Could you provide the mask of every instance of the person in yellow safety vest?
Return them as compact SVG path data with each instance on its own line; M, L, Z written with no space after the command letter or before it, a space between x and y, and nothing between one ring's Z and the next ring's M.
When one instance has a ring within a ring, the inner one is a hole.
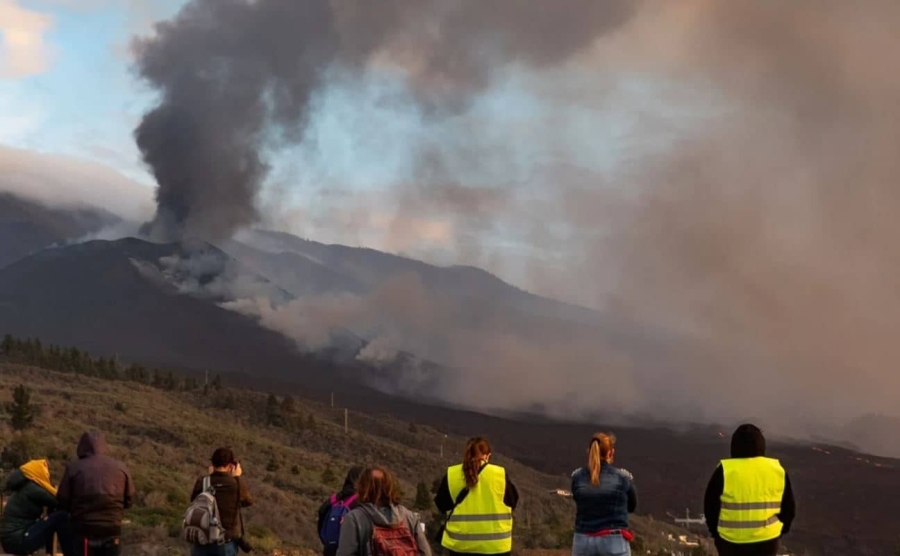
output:
M518 492L504 467L488 463L491 457L491 447L485 439L477 437L469 440L464 451L462 463L449 467L435 495L434 503L441 512L450 514L440 539L442 545L450 554L483 555L509 555L512 549L513 514L518 502Z
M743 424L736 429L731 440L731 458L722 460L709 481L704 498L705 519L720 556L774 556L778 554L781 536L788 533L796 512L796 506L788 474L777 459L765 457L766 449L765 439L760 429L751 424Z

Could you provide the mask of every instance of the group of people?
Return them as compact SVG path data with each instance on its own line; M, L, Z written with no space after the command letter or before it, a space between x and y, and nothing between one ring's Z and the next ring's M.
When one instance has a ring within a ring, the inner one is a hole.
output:
M119 556L121 549L121 529L125 510L132 506L135 491L129 472L124 464L108 455L108 446L102 434L95 432L86 432L81 437L76 450L78 459L67 464L58 488L51 484L48 460L33 460L24 464L7 478L5 490L12 493L6 503L0 523L0 543L6 553L17 555L27 555L46 547L50 554L55 534L65 556Z
M704 498L706 523L720 556L776 556L780 546L780 538L789 531L797 510L789 477L778 459L766 457L765 438L758 427L747 423L737 428L731 438L731 457L720 461L709 481ZM461 463L448 468L433 499L445 519L434 540L451 556L508 556L512 551L513 515L519 500L519 493L504 467L490 463L491 447L483 437L468 440ZM432 555L424 526L414 514L398 503L392 475L379 466L367 469L351 468L343 487L319 508L318 527L326 556ZM612 434L598 433L591 437L587 451L587 464L571 474L571 491L576 507L572 556L629 556L634 535L629 526L629 515L637 509L637 495L632 473L614 466L616 438ZM383 541L386 529L397 539L399 530L407 532L404 542L386 545Z
M78 460L67 464L58 489L51 484L47 460L28 461L8 477L5 487L11 494L0 522L0 543L7 554L28 555L51 543L55 533L65 556L119 556L123 512L133 504L134 488L125 465L107 455L106 443L100 433L90 432L83 434L77 448ZM704 500L707 524L720 556L775 556L779 548L779 538L789 531L796 511L790 481L779 461L765 456L765 440L759 428L749 424L738 427L731 439L731 457L720 462L708 483ZM382 466L350 468L342 488L319 508L317 524L324 556L431 556L431 547L423 520L401 504L396 478ZM490 463L493 451L483 437L468 440L461 462L446 469L433 500L444 517L434 539L450 556L509 555L513 545L513 515L519 501L519 493L504 467ZM587 448L587 465L572 472L571 491L576 507L572 556L623 556L631 554L629 516L637 508L637 496L632 474L614 466L616 438L600 432L592 437ZM241 509L254 503L242 478L242 467L230 448L220 448L214 451L207 474L196 480L184 522L184 538L191 543L191 556L232 556L253 550L245 538Z

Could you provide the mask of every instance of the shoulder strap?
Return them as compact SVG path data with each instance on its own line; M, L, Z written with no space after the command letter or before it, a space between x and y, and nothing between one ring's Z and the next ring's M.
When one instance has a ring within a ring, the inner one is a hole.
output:
M438 529L435 539L436 542L440 543L447 525L449 522L455 510L465 499L469 493L469 489L467 485L462 488L462 489L457 496L454 502L454 506L446 515L443 522ZM480 475L483 470L488 464L484 464L479 470L478 475Z
M350 496L341 502L344 505L349 508L357 499L359 494L355 493Z
M238 521L240 525L240 538L244 538L244 526L242 516L241 508L242 498L241 500L242 493L241 486L241 482L239 477L234 477L237 491L236 494L236 516Z
M202 492L206 493L210 492L211 488L211 475L207 475L203 477L202 488Z
M450 517L458 506L463 502L469 493L469 487L465 485L456 498L454 502L454 507L450 511L447 516L448 522ZM484 464L479 470L478 475L480 475L483 470L489 464Z

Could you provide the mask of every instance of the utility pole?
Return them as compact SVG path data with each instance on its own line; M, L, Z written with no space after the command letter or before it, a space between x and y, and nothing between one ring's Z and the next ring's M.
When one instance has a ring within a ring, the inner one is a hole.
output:
M209 384L209 373L208 369L206 370L205 371L205 386L208 386Z
M346 407L344 410L344 416L345 433L346 435L349 431L348 424L348 410Z
M331 407L334 408L334 394L335 393L331 392L331 396L330 403Z

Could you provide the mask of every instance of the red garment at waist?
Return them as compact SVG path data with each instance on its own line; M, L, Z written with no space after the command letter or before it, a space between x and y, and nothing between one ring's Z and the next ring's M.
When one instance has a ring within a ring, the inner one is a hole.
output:
M634 538L634 534L630 530L626 529L607 529L587 534L586 536L593 537L602 537L614 535L621 535L626 541L631 542Z

